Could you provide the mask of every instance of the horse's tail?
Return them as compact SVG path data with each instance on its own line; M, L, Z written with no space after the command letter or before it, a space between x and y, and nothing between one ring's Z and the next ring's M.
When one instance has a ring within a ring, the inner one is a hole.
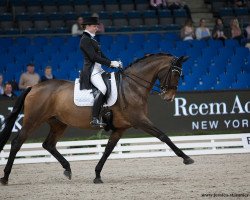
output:
M30 92L31 88L31 86L21 93L21 94L17 99L14 106L12 111L6 118L3 124L5 124L5 126L3 130L0 135L0 152L2 151L4 147L11 135L12 131L12 129L18 116L18 115L21 111L23 107L24 103L24 101L28 93Z

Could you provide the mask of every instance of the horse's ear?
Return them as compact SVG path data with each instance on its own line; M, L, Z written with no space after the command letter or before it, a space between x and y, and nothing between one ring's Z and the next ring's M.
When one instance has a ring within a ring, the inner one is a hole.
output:
M181 64L182 63L186 62L189 58L189 56L180 56L182 57L178 58L178 60Z

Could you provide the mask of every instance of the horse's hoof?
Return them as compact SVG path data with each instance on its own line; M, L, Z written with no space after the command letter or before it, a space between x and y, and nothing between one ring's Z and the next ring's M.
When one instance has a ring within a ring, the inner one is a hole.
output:
M185 158L187 159L184 159L183 163L187 165L195 163L194 162L194 160L190 158Z
M8 180L4 179L5 178L1 178L0 181L2 185L8 185Z
M104 182L100 179L102 178L95 178L93 182L96 184L102 184Z
M70 181L72 177L72 172L67 170L66 171L65 169L64 174Z

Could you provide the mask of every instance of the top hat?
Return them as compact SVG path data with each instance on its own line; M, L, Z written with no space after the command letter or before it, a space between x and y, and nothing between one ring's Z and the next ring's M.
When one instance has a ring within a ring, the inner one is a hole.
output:
M84 25L99 25L100 23L99 22L99 18L95 17L88 17L90 18L85 18L83 23L81 24Z

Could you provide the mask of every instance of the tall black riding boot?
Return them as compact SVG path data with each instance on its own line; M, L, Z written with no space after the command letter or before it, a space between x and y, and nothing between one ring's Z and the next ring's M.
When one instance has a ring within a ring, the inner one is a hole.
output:
M102 105L104 104L104 99L105 101L104 94L103 96L102 92L98 91L98 93L95 97L94 102L92 114L92 118L93 118L91 122L89 123L93 126L91 127L102 127L106 125L106 124L101 121L99 117Z

